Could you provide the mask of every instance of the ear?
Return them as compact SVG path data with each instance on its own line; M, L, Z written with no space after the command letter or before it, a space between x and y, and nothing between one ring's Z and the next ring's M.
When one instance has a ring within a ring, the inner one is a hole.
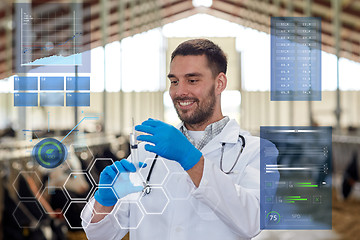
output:
M222 72L220 73L219 73L215 80L215 91L216 95L220 95L225 89L227 85L227 79L226 75Z

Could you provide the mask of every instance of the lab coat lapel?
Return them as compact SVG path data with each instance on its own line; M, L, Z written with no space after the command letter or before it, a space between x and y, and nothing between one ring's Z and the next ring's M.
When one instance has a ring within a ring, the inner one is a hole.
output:
M210 152L214 151L221 148L221 143L225 142L226 143L230 143L234 144L238 142L239 134L245 135L249 134L245 131L241 130L240 127L234 119L231 119L220 133L207 144L204 147L201 151L204 155L205 155Z
M221 148L221 143L225 142L226 143L232 143L234 144L238 142L239 134L243 135L244 136L251 135L246 131L242 130L236 121L237 120L231 119L220 133L207 144L204 147L201 151L204 155L208 153ZM181 125L181 123L177 125L177 129L180 129Z

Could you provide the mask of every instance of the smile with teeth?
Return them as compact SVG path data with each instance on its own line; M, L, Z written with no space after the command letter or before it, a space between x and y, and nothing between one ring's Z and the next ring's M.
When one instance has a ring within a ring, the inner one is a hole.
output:
M194 101L179 101L179 105L182 106L186 106L190 105L194 103Z

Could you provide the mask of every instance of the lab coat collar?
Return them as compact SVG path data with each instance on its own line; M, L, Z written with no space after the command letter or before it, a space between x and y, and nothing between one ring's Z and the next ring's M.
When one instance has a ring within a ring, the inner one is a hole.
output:
M239 134L246 136L251 135L246 131L241 129L239 125L236 121L235 119L231 119L225 126L223 130L216 136L207 144L204 147L201 152L206 153L221 147L221 143L230 143L235 144L237 143L239 138ZM177 127L179 129L181 125L180 123Z
M222 143L230 143L234 144L238 142L239 136L239 134L243 135L247 135L248 133L240 128L240 127L236 121L237 120L231 119L229 122L220 133L214 140L216 140Z

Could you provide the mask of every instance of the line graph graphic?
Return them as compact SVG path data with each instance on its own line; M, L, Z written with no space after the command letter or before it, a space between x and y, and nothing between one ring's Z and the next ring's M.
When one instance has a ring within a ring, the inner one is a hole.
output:
M32 12L27 7L21 8L20 19L21 37L20 35L21 57L21 66L71 66L82 65L83 62L82 55L83 35L82 30L82 19L77 15L76 11L69 9L65 12L57 11L58 6L45 11L37 12Z
M34 49L46 50L48 51L54 49L54 45L52 44L48 44L43 46L39 45L32 45L32 47L26 47L26 45L23 45L24 49L23 53L26 53ZM65 41L65 42L57 44L58 47L62 46L63 47L73 47L69 44L67 44L68 42L81 35L83 34L81 33L75 33L72 37Z
M89 119L91 119L96 120L94 119L99 119L99 117L84 117L84 119L83 117L81 121L80 119L80 121L66 136L59 142L63 142L73 131L77 131L75 130L84 120Z

